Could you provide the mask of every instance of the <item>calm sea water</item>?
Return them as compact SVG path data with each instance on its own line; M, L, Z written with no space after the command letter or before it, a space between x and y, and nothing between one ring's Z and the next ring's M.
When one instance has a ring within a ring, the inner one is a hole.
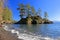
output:
M4 29L11 32L12 33L17 33L15 34L19 37L18 38L26 40L60 40L60 22L56 22L52 24L38 24L32 25L20 24L6 24L7 27L4 27Z

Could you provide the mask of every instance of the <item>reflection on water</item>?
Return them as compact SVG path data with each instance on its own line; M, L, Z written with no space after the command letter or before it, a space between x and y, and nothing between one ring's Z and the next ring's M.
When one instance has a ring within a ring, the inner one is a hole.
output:
M6 29L7 31L11 31L13 33L17 33L18 38L21 38L25 40L59 40L60 38L60 24L59 23L56 23L52 24L41 24L31 25L27 25L23 24L25 25L21 24L22 25L16 24L8 24L7 27L3 28Z

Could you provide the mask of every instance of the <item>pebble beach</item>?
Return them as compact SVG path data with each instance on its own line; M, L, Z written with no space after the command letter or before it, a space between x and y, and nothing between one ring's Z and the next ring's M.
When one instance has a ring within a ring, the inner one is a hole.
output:
M23 39L18 39L16 35L14 35L11 33L5 30L1 27L0 30L0 40L21 40Z

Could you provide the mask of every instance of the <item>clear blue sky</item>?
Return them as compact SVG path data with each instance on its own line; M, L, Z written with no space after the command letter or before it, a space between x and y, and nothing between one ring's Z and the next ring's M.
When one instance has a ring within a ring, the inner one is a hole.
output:
M20 19L19 15L19 11L17 10L19 2L20 3L26 4L29 3L32 7L33 5L35 9L38 10L38 8L41 8L42 12L42 16L45 16L43 15L45 11L47 11L49 16L48 18L51 20L58 21L60 21L60 0L9 0L9 8L11 8L12 9L13 19L18 21Z

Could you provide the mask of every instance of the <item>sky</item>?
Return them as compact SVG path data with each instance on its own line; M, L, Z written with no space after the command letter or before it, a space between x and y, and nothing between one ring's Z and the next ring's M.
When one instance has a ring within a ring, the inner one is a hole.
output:
M40 7L41 11L41 15L43 18L45 10L48 14L48 19L54 21L60 21L60 0L8 0L9 4L8 6L12 11L12 16L13 14L12 18L17 21L21 20L20 19L19 15L19 11L17 10L19 2L20 3L22 3L26 5L27 4L31 4L29 5L34 6L34 7L37 11Z

